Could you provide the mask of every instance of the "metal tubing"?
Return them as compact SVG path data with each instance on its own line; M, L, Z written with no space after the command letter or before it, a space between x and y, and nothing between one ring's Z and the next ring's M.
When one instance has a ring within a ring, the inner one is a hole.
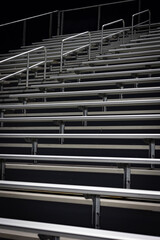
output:
M127 189L130 189L131 185L131 171L130 164L126 164L125 166L124 164L124 168L123 183L123 187Z
M92 207L92 226L97 229L101 228L100 227L100 196L93 196L92 199L93 204Z
M113 34L108 35L109 36L104 37L104 28L117 23L122 22L123 26L123 30L119 31L115 33L114 32L114 36L116 34L123 33L123 42L124 44L124 39L125 27L125 23L124 19L120 19L106 24L104 24L102 25L101 40L101 55L103 52L103 40L107 38L110 38Z
M5 179L5 160L0 160L0 179L3 180Z
M8 58L1 61L0 60L0 64L3 63L4 63L17 58L22 56L27 55L27 67L20 70L14 73L8 75L4 77L0 78L0 81L2 81L11 77L19 74L25 71L27 72L26 77L26 88L28 88L29 74L29 69L31 69L42 64L44 64L44 80L46 77L46 72L47 56L47 50L45 46L41 46L36 48L35 48L25 52L19 54ZM30 62L29 57L30 53L33 52L40 50L40 49L44 49L44 61L42 61L38 63L31 66L28 65L30 65L29 62Z
M63 138L68 139L142 139L146 140L153 139L160 139L160 134L139 134L126 134L128 133L122 134L78 134L80 133L74 134L53 134L47 133L49 134L43 133L38 133L40 134L34 133L12 133L0 133L0 138L8 138L12 139L15 138L19 139L22 138L27 139L25 138L34 139L39 139L37 138L44 139L59 139Z
M26 20L24 20L23 25L23 33L22 46L25 46L26 44L26 23L27 25Z
M63 64L63 57L68 55L69 54L74 52L77 51L81 50L81 49L86 47L87 45L89 49L88 52L88 60L90 60L91 52L91 35L89 31L85 31L87 32L84 32L68 37L62 40L61 46L61 50L60 65L60 72L62 72ZM64 43L69 40L76 38L80 36L86 35L87 34L88 36L89 44L86 45L86 44L83 46L76 49L74 49L65 53L63 53L64 51Z
M147 22L149 23L149 32L150 32L151 18L151 13L149 9L133 14L132 17L132 38L133 40L134 31L134 27L139 26ZM136 16L141 17L139 16L145 13L147 13L148 11L148 15L149 15L147 20L142 22L138 22L138 24L134 25L134 19Z

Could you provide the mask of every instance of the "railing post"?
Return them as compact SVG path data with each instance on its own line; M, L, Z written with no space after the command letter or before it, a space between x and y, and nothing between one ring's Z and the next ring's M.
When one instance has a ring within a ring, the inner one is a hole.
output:
M23 25L23 35L22 42L22 46L25 46L26 44L26 20L24 20Z
M61 29L60 34L63 35L63 31L64 21L64 11L61 11Z
M62 40L61 46L61 50L60 63L60 73L62 73L63 61L63 51L64 45L64 41Z
M46 79L46 75L47 61L47 50L45 46L44 49L44 80Z
M49 22L49 38L53 37L52 36L52 27L53 17L53 13L50 13Z
M98 6L98 17L97 26L97 30L100 30L100 26L101 18L101 6Z
M138 0L138 12L141 12L141 0ZM140 19L141 19L139 14L138 19L138 23L140 23Z
M26 88L28 88L29 80L29 52L27 55L27 68L26 81Z
M91 36L90 32L88 32L89 38L89 47L88 52L89 50L88 55L88 60L92 59L91 58Z
M61 17L61 13L62 12L58 11L58 14L57 19L58 17L57 22L57 34L59 37L60 33L60 25Z

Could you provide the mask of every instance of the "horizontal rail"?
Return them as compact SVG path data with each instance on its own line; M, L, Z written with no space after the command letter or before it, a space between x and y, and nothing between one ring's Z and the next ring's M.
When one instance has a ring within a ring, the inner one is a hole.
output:
M127 106L146 105L159 105L160 103L160 99L146 99L144 100L122 100L114 101L110 100L106 101L92 101L94 102L81 101L62 102L56 103L51 102L49 103L38 103L18 104L4 104L6 105L1 104L0 107L1 110L16 109L41 109L45 108L46 109L51 108L55 109L56 108L66 108L89 107L96 107L96 106L100 107L107 106L105 107L116 106Z
M53 139L68 139L66 138L75 139L160 139L160 134L77 134L45 134L23 133L25 134L17 133L0 133L0 138L31 138L36 139L40 138Z
M160 120L160 114L148 114L141 115L141 114L139 115L119 115L101 116L73 116L55 117L9 117L5 118L1 117L0 120L0 122L30 122L28 123L35 122L48 122L59 121L68 122L68 121L72 122L90 121L143 121L156 120Z
M60 184L39 183L29 182L5 181L1 180L0 183L0 189L17 190L28 191L50 192L65 193L69 193L87 195L105 196L110 197L123 197L139 199L154 200L160 200L160 191L145 190L129 189L117 188L99 187L91 186L87 186Z
M44 80L46 77L46 72L47 56L47 50L45 46L41 46L36 48L35 48L25 52L19 54L8 58L1 61L0 60L0 64L3 64L4 63L12 60L22 56L27 55L26 64L26 68L24 68L18 71L1 78L0 77L0 82L14 76L19 74L25 71L27 72L26 75L26 88L28 88L29 80L29 70L40 65L44 64ZM30 53L41 50L42 48L44 51L44 61L42 61L38 63L31 66L30 65Z
M60 162L60 161L64 162L68 162L95 163L111 163L134 164L160 164L160 159L144 158L140 158L114 157L108 157L82 156L73 156L53 155L29 155L11 154L0 154L0 161L5 160L11 160L20 161L18 160L25 161L32 161L34 160L39 161L56 162Z
M61 97L86 96L96 96L100 94L110 95L123 94L132 94L147 93L151 93L160 92L160 87L143 87L141 88L128 88L114 89L96 90L76 91L60 92L54 93L56 92L38 93L33 93L17 94L13 94L8 96L11 98L35 98L33 99L40 98L48 98Z
M159 240L159 237L150 236L126 233L119 232L113 231L109 231L97 229L90 228L76 227L63 225L53 224L44 223L40 222L36 222L17 220L14 219L0 218L0 228L3 229L14 230L22 232L26 232L33 233L39 235L41 234L50 237L55 237L60 239L60 237L75 238L93 240L91 239L100 240L111 240L109 239L116 240L126 240L124 239L133 240Z
M63 66L63 57L74 52L76 52L83 49L84 48L88 47L89 48L88 53L88 58L90 61L91 43L91 35L89 31L85 31L87 32L84 32L77 34L73 36L68 37L62 40L61 45L61 49L60 64L60 72L62 72ZM65 53L64 52L64 43L69 40L74 39L80 36L85 36L83 35L88 35L88 39L89 43L86 45L85 43L85 45L69 51Z
M123 42L124 44L124 39L125 27L125 23L124 19L120 19L106 24L104 24L102 25L101 34L101 49L100 47L101 51L101 54L103 54L103 40L107 38L110 38L112 36L117 35L121 33L123 33ZM108 35L104 37L104 28L109 26L111 25L113 25L120 22L122 22L123 26L123 30L117 31L116 33Z
M148 22L149 26L149 32L150 32L151 18L151 13L149 9L133 14L132 17L132 38L133 40L134 31L134 27L136 27ZM148 13L149 17L148 15L148 19L142 22L137 23L139 24L134 25L134 18L137 16L139 16L146 13Z

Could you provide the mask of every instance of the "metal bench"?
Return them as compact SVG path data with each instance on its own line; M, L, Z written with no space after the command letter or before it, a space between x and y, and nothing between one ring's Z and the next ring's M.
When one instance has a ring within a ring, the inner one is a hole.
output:
M96 239L94 240L111 240L109 239L118 240L127 240L125 239L132 240L159 240L159 237L143 235L133 234L129 233L125 233L113 231L109 231L103 230L78 227L69 226L65 225L51 224L39 222L35 222L18 220L12 219L0 218L0 228L3 229L14 230L22 232L34 233L34 234L38 235L39 239L42 240L46 239L53 240L60 240L61 237L74 238L90 240Z

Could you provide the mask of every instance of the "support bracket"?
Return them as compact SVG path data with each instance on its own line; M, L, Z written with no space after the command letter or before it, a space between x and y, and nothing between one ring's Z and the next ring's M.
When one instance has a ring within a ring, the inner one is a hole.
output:
M85 195L84 197L87 199L92 199L92 204L93 202L92 207L92 226L97 229L101 228L100 227L100 196L96 195Z
M118 166L119 168L123 168L124 169L123 180L123 188L130 189L131 187L131 168L130 164L119 164Z
M53 236L41 235L43 234L38 234L39 239L42 240L60 240L60 237Z
M1 159L3 160L0 160L0 179L3 180L5 179L5 160Z

